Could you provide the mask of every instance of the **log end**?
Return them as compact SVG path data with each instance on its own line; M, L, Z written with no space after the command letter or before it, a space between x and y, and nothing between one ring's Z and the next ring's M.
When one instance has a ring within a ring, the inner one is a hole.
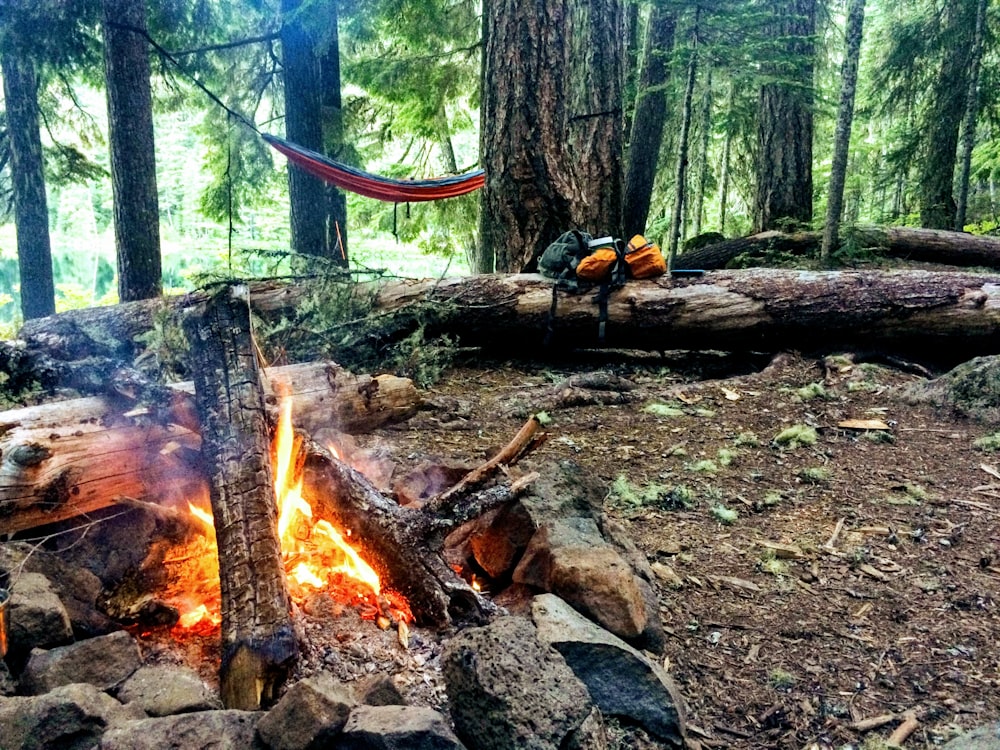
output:
M281 687L285 682L298 655L298 646L291 628L287 626L264 640L254 641L242 640L227 647L224 652L220 672L220 691L224 706L228 709L255 711L274 702Z

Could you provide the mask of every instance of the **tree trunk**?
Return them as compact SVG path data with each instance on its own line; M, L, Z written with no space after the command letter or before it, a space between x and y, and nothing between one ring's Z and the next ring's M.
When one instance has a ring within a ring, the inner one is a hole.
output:
M17 251L20 283L21 311L25 320L50 315L55 312L55 297L43 160L39 128L38 85L33 62L19 53L6 52L0 57L11 157L11 179L13 188Z
M481 161L487 177L481 200L480 241L495 258L496 271L504 272L520 269L561 233L572 227L574 205L580 194L565 143L570 41L570 0L539 0L535 3L525 3L520 0L484 0L483 22L488 31L484 44L480 147Z
M923 129L925 148L920 170L920 221L923 228L949 230L955 226L957 209L953 193L958 137L968 90L968 75L976 14L976 4L968 0L948 0L943 13L945 25L943 33L949 40L933 90L929 92L930 100Z
M773 79L761 88L758 109L758 141L756 190L753 211L754 232L775 228L785 220L808 223L812 218L813 76L815 52L816 0L780 0L773 11L770 36L782 56L782 60L764 65L764 76ZM790 65L794 70L792 74L781 75Z
M701 118L701 128L698 159L698 174L694 208L694 224L692 235L696 237L702 233L706 187L710 170L708 156L712 122L712 69L710 65L706 70L705 90L702 103Z
M146 37L146 0L103 0L104 48L115 232L118 270L118 290L120 302L158 297L162 290L159 219L148 45Z
M280 32L284 82L285 134L288 140L318 152L323 152L322 91L319 60L316 55L316 41L300 0L281 0L282 23ZM327 200L325 186L321 180L308 174L304 170L288 166L291 239L292 250L300 254L321 257L332 257L327 246L326 213Z
M320 76L322 87L321 113L323 128L324 153L333 158L341 158L344 134L341 87L338 2L334 0L326 4L324 11L327 23L325 45L320 58ZM348 257L347 206L345 193L332 184L324 184L325 208L325 249L337 264L346 266Z
M720 202L719 219L719 232L724 235L726 231L730 175L730 167L734 126L733 123L736 93L734 82L730 73L729 86L729 100L726 118L722 160L719 197Z
M665 123L667 118L666 89L670 74L669 57L673 49L677 15L658 4L651 9L645 38L642 67L637 84L636 100L629 144L623 210L624 235L628 237L645 232Z
M854 108L866 0L851 0L849 4L846 29L846 50L841 72L841 94L835 133L827 213L820 256L827 262L839 242L839 224L841 219Z
M692 116L693 96L697 73L698 61L700 6L696 6L691 39L691 44L684 98L682 106L680 134L678 140L678 151L675 178L675 198L668 243L668 268L675 268L681 229L681 218L685 207L690 125Z
M862 247L871 248L886 255L919 262L929 262L968 267L984 266L1000 270L1000 239L989 236L980 236L941 230L932 230L903 227L881 227L867 226L853 228L853 240ZM712 269L723 268L737 256L762 257L771 252L802 254L814 251L819 247L822 239L820 233L804 232L790 234L772 231L718 243L684 253L678 261L681 267L689 269Z
M979 100L979 82L986 27L986 17L988 0L978 0L975 30L972 47L964 116L962 126L962 135L960 160L959 189L955 227L956 231L963 231L966 221L968 202L972 153L974 149Z
M0 420L7 428L0 443L0 535L68 519L112 505L119 496L184 509L187 501L205 497L207 488L201 466L193 457L200 444L200 429L191 399L195 385L190 382L172 385L178 396L161 414L123 398L93 397L50 403L3 412ZM420 396L410 380L389 375L354 375L332 364L318 363L265 369L265 397L271 411L278 398L275 387L284 385L293 397L293 424L311 434L323 428L356 435L409 418L420 405Z
M257 710L275 698L299 652L290 616L291 606L277 532L277 508L270 458L270 441L256 350L252 342L247 288L225 287L201 308L196 308L184 322L190 343L195 384L195 398L202 427L202 453L206 466L218 546L222 608L220 690L223 703L228 709Z
M624 34L624 12L622 0L572 0L571 11L572 32L569 71L566 90L572 94L566 134L567 154L574 169L579 195L574 197L571 210L573 226L596 236L622 236L623 136Z

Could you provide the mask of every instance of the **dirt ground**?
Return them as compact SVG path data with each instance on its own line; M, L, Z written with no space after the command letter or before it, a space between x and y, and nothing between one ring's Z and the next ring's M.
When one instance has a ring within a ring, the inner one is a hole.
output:
M1000 457L973 447L992 428L902 401L899 389L923 378L886 366L783 355L768 365L706 354L694 356L584 356L545 366L511 362L472 362L451 369L427 394L433 408L371 440L410 462L426 456L481 461L512 437L529 413L544 408L551 418L547 441L531 460L573 458L608 487L606 510L621 521L654 566L668 641L662 660L688 703L691 737L703 747L750 748L880 747L902 718L867 731L854 725L872 717L915 711L920 724L904 743L907 748L933 748L963 730L1000 718L1000 475L989 469ZM854 429L838 425L848 420L880 420L887 429ZM598 388L570 387L569 377Z

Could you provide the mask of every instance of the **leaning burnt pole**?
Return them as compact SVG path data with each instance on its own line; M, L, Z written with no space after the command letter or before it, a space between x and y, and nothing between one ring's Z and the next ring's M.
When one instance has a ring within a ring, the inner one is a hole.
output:
M270 442L265 412L261 373L251 335L248 287L236 284L223 287L188 312L183 323L190 345L195 397L202 428L202 454L210 486L210 495L218 544L222 607L220 688L223 702L228 709L255 710L273 698L299 653L291 624L290 602L277 533L277 507L270 462Z

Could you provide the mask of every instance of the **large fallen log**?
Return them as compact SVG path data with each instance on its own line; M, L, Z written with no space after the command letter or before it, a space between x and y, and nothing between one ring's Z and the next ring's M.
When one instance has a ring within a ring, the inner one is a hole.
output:
M187 427L188 417L169 414L162 420L144 407L108 397L91 397L44 404L0 413L0 534L7 534L85 514L112 504L117 497L129 497L172 506L206 496L207 488L197 456L201 438ZM331 363L316 363L264 369L267 402L276 403L275 388L284 387L293 395L293 421L311 433L325 427L356 435L411 416L419 406L420 397L411 380L388 375L355 375ZM193 382L174 384L177 393L193 394Z
M858 247L872 249L887 256L915 261L936 263L962 267L980 267L1000 269L1000 238L950 231L904 227L886 227L866 226L851 228L850 233L851 242ZM822 243L822 232L781 233L775 230L719 242L683 253L678 259L676 267L687 269L722 269L742 254L752 260L764 258L771 253L783 253L799 255L817 251Z
M202 430L202 455L209 481L210 497L219 552L222 660L220 670L220 692L225 708L252 711L275 699L299 652L291 621L291 600L288 592L277 529L277 505L270 459L270 438L256 348L253 343L246 287L223 287L204 304L194 308L184 322L191 349L191 367L194 377L196 402Z
M801 271L777 269L715 271L696 278L631 281L610 295L606 339L598 341L598 308L594 292L557 294L554 343L559 347L624 347L656 351L673 349L751 351L776 351L787 349L877 348L890 353L922 353L952 361L1000 351L1000 275L921 271ZM508 276L494 275L423 281L396 281L363 290L372 293L376 313L406 313L393 323L392 334L401 339L422 324L426 333L456 335L468 346L516 348L518 352L541 357L552 301L552 282L534 273ZM251 304L271 315L286 301L306 293L307 287L291 287L281 293L271 284L263 294L251 293ZM103 310L99 315L114 318L125 304Z

